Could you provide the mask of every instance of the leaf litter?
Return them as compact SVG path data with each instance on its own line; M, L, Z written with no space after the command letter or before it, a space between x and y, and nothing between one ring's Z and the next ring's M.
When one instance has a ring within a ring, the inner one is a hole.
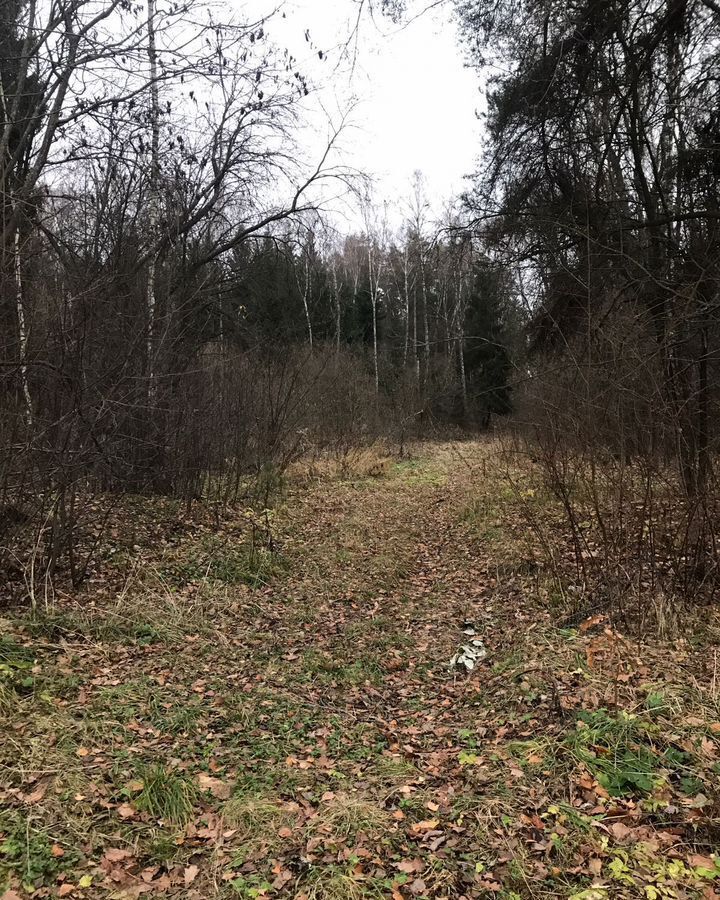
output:
M3 623L2 694L12 694L0 755L0 897L188 897L369 898L710 897L718 895L720 729L715 618L710 613L673 643L640 643L602 615L568 628L549 600L544 559L492 460L492 443L421 447L411 467L399 462L382 477L294 485L275 514L275 541L284 559L268 579L237 578L224 558L196 568L198 540L216 552L242 538L246 513L204 516L199 507L179 525L174 509L164 542L156 520L147 543L133 535L135 583L99 572L85 596L60 598L47 622L32 620L21 610L9 610ZM127 601L133 622L118 625L119 601ZM526 497L542 497L525 470Z

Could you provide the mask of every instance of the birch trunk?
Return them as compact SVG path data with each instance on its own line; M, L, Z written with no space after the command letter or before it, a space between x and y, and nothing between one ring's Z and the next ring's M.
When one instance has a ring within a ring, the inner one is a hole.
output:
M337 261L333 256L332 267L332 277L334 298L335 302L336 323L336 333L335 337L336 347L336 353L339 357L340 352L341 342L342 313L341 302L337 273Z
M20 349L20 375L25 407L25 417L28 428L33 426L33 410L32 399L29 385L27 365L27 354L28 338L24 305L20 244L20 234L16 229L14 243L14 267L16 290L16 311L17 315Z
M304 283L302 287L302 298L308 333L309 346L311 351L313 350L313 335L312 322L309 307L309 300L311 280L310 273L310 265L309 256L306 252L305 256L303 272L304 276Z

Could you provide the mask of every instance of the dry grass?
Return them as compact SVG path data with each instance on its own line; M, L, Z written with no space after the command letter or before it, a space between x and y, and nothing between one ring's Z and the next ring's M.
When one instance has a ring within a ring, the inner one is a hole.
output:
M295 900L361 900L378 894L369 894L363 882L351 874L340 871L333 867L315 867L310 872Z
M380 442L367 447L352 447L332 452L324 452L297 460L287 468L286 477L292 481L324 480L381 477L388 475L393 465L393 457L384 443Z
M223 820L229 828L237 830L237 839L249 855L255 854L261 849L265 852L276 850L284 843L279 831L286 828L292 829L297 819L297 814L280 801L260 793L256 795L245 794L232 798L224 804L222 814Z
M377 803L359 794L347 792L339 792L321 805L310 826L314 832L325 835L331 839L343 841L359 835L370 837L381 834L389 827L390 819L388 813Z

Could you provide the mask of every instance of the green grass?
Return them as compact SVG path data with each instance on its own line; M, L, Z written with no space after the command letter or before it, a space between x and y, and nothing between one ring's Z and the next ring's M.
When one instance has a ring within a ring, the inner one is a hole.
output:
M353 659L347 661L337 659L326 653L311 649L303 655L303 670L309 679L325 683L332 683L351 686L360 685L368 681L374 684L379 683L382 677L383 671L376 656L371 653L364 653Z
M566 737L564 743L573 758L584 766L611 796L649 796L669 778L674 779L686 793L691 793L704 782L694 770L694 758L690 753L663 743L660 728L653 723L623 712L614 715L603 709L592 712L584 711L579 713L576 726Z
M410 459L396 462L391 471L404 485L415 486L441 486L447 481L447 474L431 460L423 459Z
M159 764L143 769L139 774L144 786L134 801L135 807L140 811L146 812L155 819L179 826L185 824L191 817L198 795L197 789L187 776L178 774Z
M32 671L35 660L34 654L28 649L18 644L8 637L0 637L0 711L10 712L18 694L25 694L33 690L35 680Z
M80 859L79 854L70 846L61 847L62 856L55 855L53 848L59 846L46 830L37 826L30 818L26 818L16 811L0 814L0 891L8 885L11 874L20 879L30 890L39 889L52 884L61 872L74 866Z
M74 612L41 614L27 626L33 636L54 640L83 639L95 642L135 643L142 646L166 642L174 642L181 637L181 629L165 617L165 621L137 621L130 610L126 612L121 609L96 611L92 610Z
M161 570L161 577L173 584L180 585L202 581L218 582L229 585L245 584L253 588L265 586L276 576L286 569L285 562L279 555L264 548L241 542L230 544L213 536L197 545L186 549L181 558L170 563L166 561Z

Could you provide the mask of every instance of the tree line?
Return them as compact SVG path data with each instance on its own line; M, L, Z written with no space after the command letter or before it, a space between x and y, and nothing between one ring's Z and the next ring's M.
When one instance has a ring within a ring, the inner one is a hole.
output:
M139 4L124 0L6 0L0 12L0 319L0 543L4 562L28 572L25 558L14 542L19 534L36 558L32 568L50 577L61 567L79 584L88 570L75 549L98 522L97 497L114 498L132 492L236 500L260 474L281 469L300 453L372 440L382 434L419 434L432 423L482 425L511 407L509 378L520 322L512 279L487 256L481 242L454 222L431 222L420 176L415 179L404 226L392 235L382 204L368 201L363 180L337 161L346 115L326 123L327 141L316 159L304 158L299 141L312 88L293 55L272 42L272 21L219 21L217 10L196 0ZM355 234L341 235L323 213L324 185L331 181L355 193L359 214ZM306 32L309 51L325 56Z
M583 533L579 485L593 501L590 517L604 533L601 564L614 573L623 595L660 584L669 595L714 591L717 529L716 484L720 286L719 254L720 74L719 62L720 6L713 0L574 0L570 3L462 0L458 11L469 58L488 77L488 140L482 163L466 200L476 228L513 272L534 311L528 336L533 378L523 415L573 526L579 563L593 557ZM600 484L596 463L602 462L604 484Z

